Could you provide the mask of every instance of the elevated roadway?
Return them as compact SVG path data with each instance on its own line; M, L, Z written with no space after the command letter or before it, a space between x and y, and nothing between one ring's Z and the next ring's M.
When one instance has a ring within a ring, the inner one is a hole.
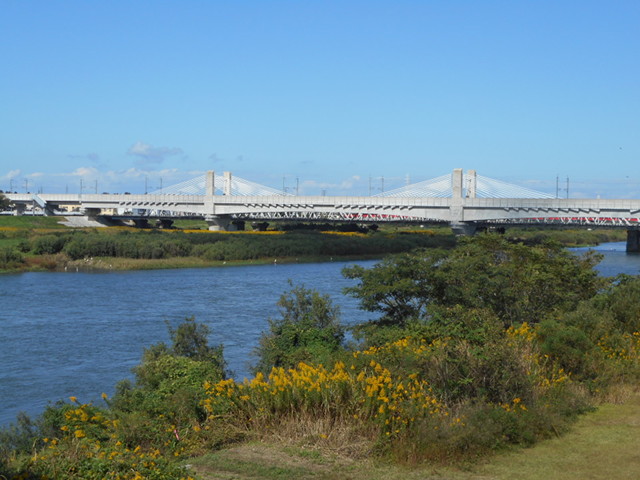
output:
M23 213L28 206L36 206L48 214L55 214L60 206L78 206L86 215L95 217L108 210L124 213L144 212L159 217L198 216L208 221L211 229L231 229L233 220L309 220L375 222L436 222L449 224L457 233L473 233L476 229L488 226L513 225L559 225L600 226L624 228L628 231L628 249L636 252L640 247L640 199L558 199L541 193L539 198L502 198L499 191L492 197L478 196L478 178L474 170L464 175L461 169L455 169L451 175L450 188L440 196L408 195L403 191L401 196L321 196L306 196L286 195L272 190L265 194L232 194L232 176L227 171L223 178L222 194L216 194L216 175L209 171L204 178L204 192L200 194L167 193L137 194L84 194L80 195L58 194L5 194L13 202L17 214Z

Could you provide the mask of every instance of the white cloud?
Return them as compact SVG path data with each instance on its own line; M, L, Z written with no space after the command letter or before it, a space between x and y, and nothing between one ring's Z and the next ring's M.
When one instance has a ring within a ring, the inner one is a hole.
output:
M96 168L92 167L79 167L68 175L74 176L81 177L92 176L96 176L100 175L100 173ZM68 174L61 174L63 175L67 175Z
M21 172L21 170L17 169L16 170L12 170L8 172L8 173L1 177L0 178L9 180L14 178L20 176Z
M127 153L138 157L137 163L141 165L152 163L158 164L163 162L168 157L182 154L183 153L182 149L175 147L155 147L140 141L139 141L130 147Z

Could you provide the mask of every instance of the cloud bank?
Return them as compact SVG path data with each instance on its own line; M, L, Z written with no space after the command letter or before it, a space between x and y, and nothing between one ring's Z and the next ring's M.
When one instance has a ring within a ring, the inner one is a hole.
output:
M164 162L169 157L183 154L183 149L176 147L155 147L149 144L139 141L138 141L128 149L127 154L138 157L137 164L139 165L152 164L159 164Z

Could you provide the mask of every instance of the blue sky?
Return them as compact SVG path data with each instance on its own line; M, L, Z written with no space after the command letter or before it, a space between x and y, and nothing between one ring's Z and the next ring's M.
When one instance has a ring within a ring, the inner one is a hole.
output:
M554 193L558 175L563 189L568 176L571 197L640 198L640 3L636 0L602 1L493 1L374 1L66 1L2 1L0 21L0 189L77 193L82 179L83 191L141 192L183 181L212 168L274 187L294 190L297 181L302 194L365 194L391 188L443 175L455 168L474 169L481 175Z

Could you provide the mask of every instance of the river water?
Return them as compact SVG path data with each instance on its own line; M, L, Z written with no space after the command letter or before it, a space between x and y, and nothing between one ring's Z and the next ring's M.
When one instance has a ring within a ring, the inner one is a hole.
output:
M341 309L343 323L348 325L365 321L374 314L358 310L356 300L342 295L342 289L352 283L340 274L345 262L272 265L102 273L26 273L0 276L0 426L13 422L19 410L36 416L48 403L74 395L82 402L100 402L101 393L113 394L115 384L122 379L131 377L130 369L140 362L143 347L169 339L166 321L175 326L186 317L195 316L197 321L207 324L212 330L210 344L223 344L225 359L237 380L250 375L250 368L255 359L251 355L262 332L268 329L268 319L278 317L277 301L282 293L290 289L289 280L329 295ZM597 269L605 276L619 273L640 274L640 255L625 254L625 243L611 243L595 248L606 256ZM374 265L374 261L358 262L364 266Z

